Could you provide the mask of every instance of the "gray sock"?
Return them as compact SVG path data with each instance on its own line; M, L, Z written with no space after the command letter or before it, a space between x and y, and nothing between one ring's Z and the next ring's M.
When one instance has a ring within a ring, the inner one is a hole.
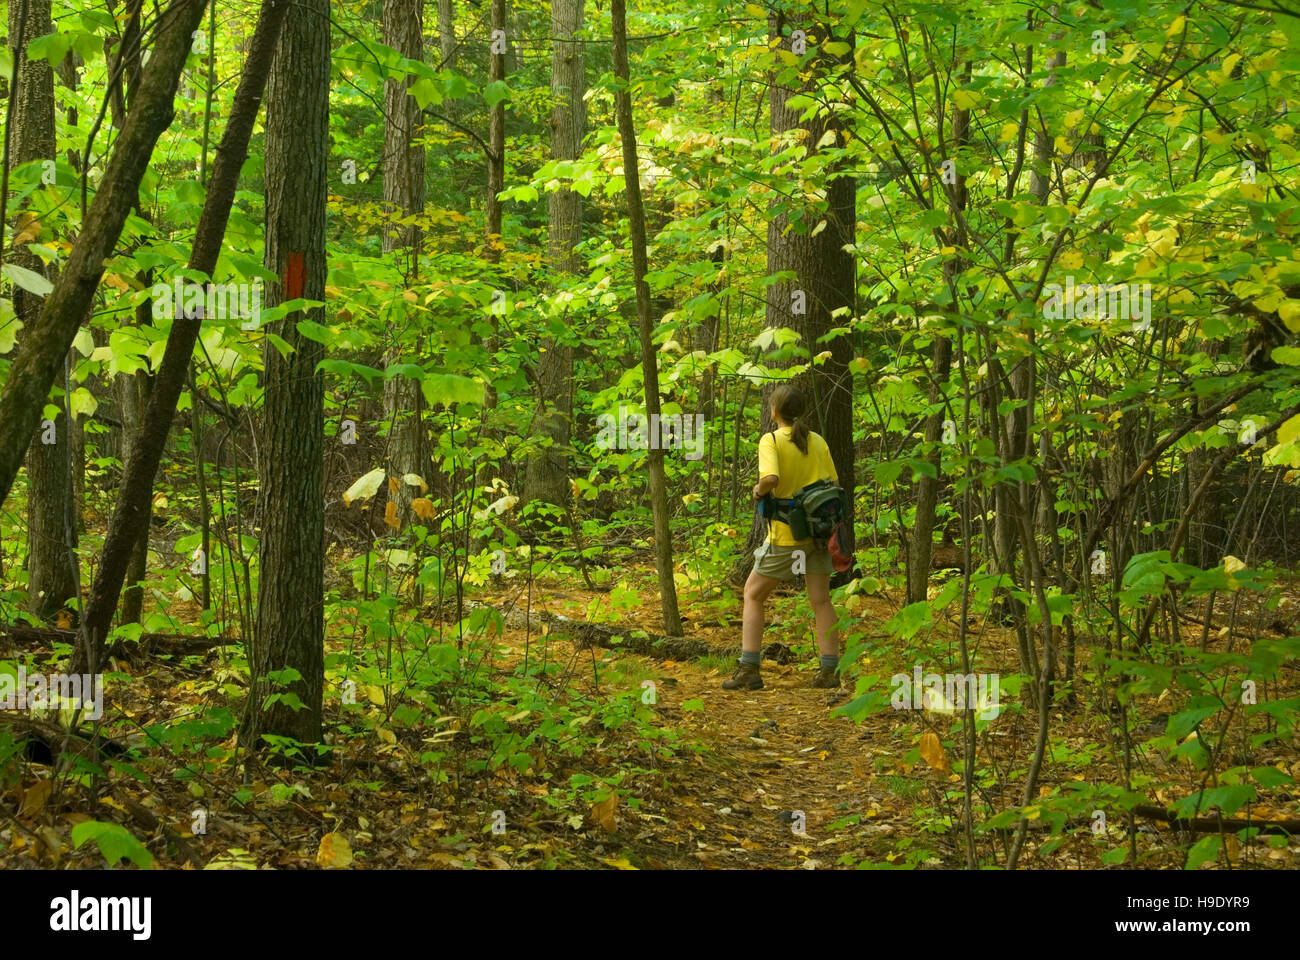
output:
M739 662L745 664L760 665L760 651L742 651Z
M835 669L838 665L840 658L838 655L833 655L820 654L820 667L823 669Z

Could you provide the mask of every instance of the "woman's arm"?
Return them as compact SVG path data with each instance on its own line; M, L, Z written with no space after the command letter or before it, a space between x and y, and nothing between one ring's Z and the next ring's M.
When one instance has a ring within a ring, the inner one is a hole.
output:
M779 478L775 475L769 475L760 479L753 489L753 495L755 499L760 499L773 490L779 484Z

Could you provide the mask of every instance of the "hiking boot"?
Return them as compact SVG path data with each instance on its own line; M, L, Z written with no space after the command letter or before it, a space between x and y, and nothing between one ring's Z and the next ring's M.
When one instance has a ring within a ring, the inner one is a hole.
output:
M824 688L829 689L841 687L841 681L834 667L820 667L816 676L810 685L813 688Z
M760 675L759 665L740 662L731 677L722 683L722 688L726 690L744 689L753 690L762 689L764 685Z

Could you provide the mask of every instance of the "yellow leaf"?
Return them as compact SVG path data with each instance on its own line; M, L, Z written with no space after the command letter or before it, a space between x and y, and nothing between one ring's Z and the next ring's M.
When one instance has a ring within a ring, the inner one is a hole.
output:
M620 870L638 870L625 858L604 858L604 862Z
M1300 434L1300 414L1290 418L1279 427L1277 433L1278 444L1281 445L1293 442Z
M428 521L434 520L436 516L436 511L432 502L428 498L421 497L412 499L411 504L411 508L420 519Z
M388 500L385 506L385 515L384 520L386 525L394 530L399 530L401 526L401 522L397 510L397 505L393 500Z
M1282 303L1278 308L1278 313L1280 318L1290 331L1294 332L1300 332L1300 300L1289 300Z
M1185 17L1181 15L1173 20L1166 31L1166 37L1171 38L1183 30L1185 22Z
M1081 108L1067 113L1064 118L1064 122L1067 129L1071 129L1078 125L1082 120L1085 114L1085 109Z
M316 858L317 865L323 869L341 869L350 867L353 857L348 840L341 834L331 832L324 835L321 839Z
M37 217L29 212L25 212L20 215L18 222L19 232L13 241L13 246L17 247L28 242L38 239L41 231L41 225Z
M1230 77L1235 66L1239 61L1242 55L1235 53L1228 55L1223 61L1220 68L1225 78Z
M53 780L40 780L25 791L19 816L30 817L36 814L44 805L52 791Z
M942 745L937 735L932 732L927 732L922 735L920 745L920 754L930 767L946 774L951 770L950 764Z
M422 493L427 492L428 488L428 484L420 476L413 473L403 474L402 481L408 485L414 487L419 487Z
M1246 564L1242 561L1234 556L1229 555L1224 557L1223 565L1226 573L1231 574L1246 569Z
M349 506L354 500L367 499L376 493L385 476L384 468L376 468L353 483L343 495L345 506Z
M982 97L978 92L969 90L958 90L954 92L954 102L957 108L961 110L970 110L981 102Z

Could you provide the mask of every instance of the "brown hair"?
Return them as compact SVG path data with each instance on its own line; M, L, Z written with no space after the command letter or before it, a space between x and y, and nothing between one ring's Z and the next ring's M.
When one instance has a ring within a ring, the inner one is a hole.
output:
M807 424L801 419L805 412L804 398L798 389L789 384L781 384L773 389L770 400L773 410L792 424L791 439L803 455L807 455L809 431Z

